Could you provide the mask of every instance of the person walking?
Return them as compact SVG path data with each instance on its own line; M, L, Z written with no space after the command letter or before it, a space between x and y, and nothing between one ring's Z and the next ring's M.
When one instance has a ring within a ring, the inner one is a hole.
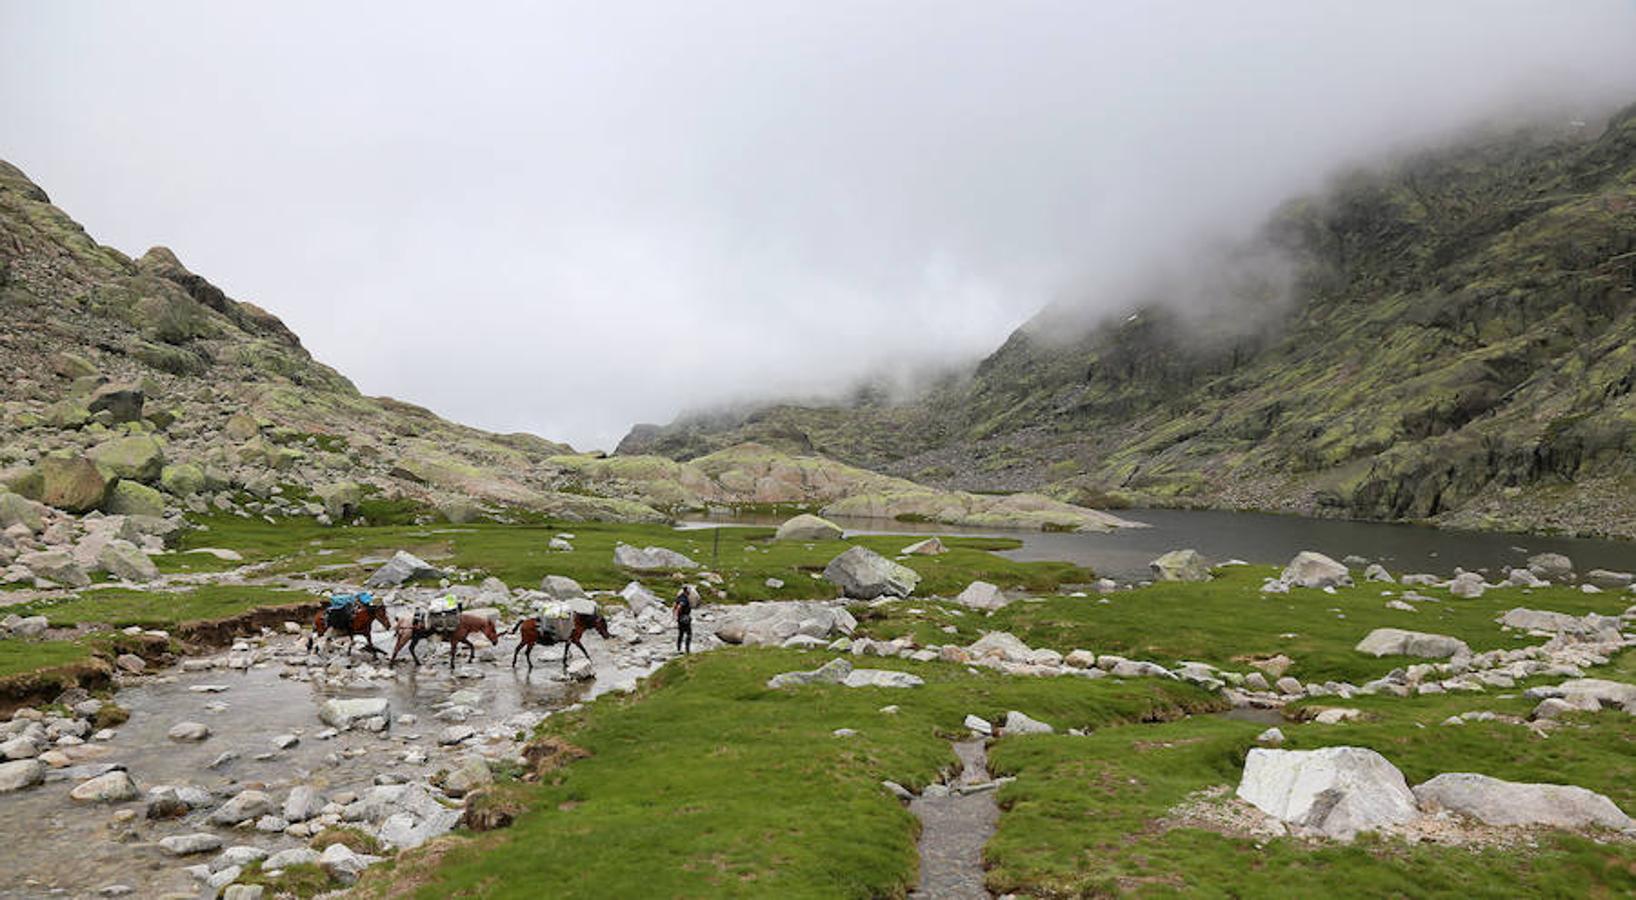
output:
M677 595L673 605L673 613L677 626L677 653L684 653L691 653L692 627L691 618L697 595L692 585L684 585Z

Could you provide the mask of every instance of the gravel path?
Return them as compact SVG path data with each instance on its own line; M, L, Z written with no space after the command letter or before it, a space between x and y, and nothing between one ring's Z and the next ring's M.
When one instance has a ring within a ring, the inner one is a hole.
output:
M959 777L945 796L920 796L910 804L910 809L921 821L923 826L918 848L921 861L919 882L911 898L991 898L984 885L983 847L994 832L998 816L995 792L987 770L984 739L973 739L952 744L963 766Z

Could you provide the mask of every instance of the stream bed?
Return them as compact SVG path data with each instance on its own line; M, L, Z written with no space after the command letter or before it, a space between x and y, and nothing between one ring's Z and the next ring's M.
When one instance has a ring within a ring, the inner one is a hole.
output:
M565 678L556 647L530 671L487 648L450 674L445 645L419 648L424 665L417 669L403 659L395 669L370 663L362 652L352 654L357 668L342 669L339 643L328 667L309 667L297 636L271 634L251 649L257 660L247 669L176 667L125 686L113 699L131 714L110 739L72 747L76 766L119 765L127 770L143 793L159 785L188 785L208 789L218 802L246 789L264 790L278 806L295 785L311 785L327 798L364 793L378 783L416 783L474 753L497 760L515 756L520 746L513 740L546 714L608 691L630 689L665 657L662 639L634 646L623 640L586 640L597 673L590 681ZM116 885L128 888L130 896L198 895L202 886L184 867L209 862L214 852L178 858L161 853L156 843L165 836L210 832L220 835L224 846L251 845L273 852L306 844L305 837L209 825L207 806L177 820L146 820L143 799L116 804L75 802L68 795L78 782L73 768L49 771L46 783L0 797L0 842L5 848L0 873L0 897L95 896ZM325 700L336 697L383 697L390 705L391 727L379 734L356 729L332 734L318 716ZM211 735L200 742L179 742L166 736L173 725L186 721L206 724ZM439 738L455 721L477 732L458 744L444 745ZM279 750L274 738L295 735L297 744ZM122 809L135 812L133 821L116 821Z

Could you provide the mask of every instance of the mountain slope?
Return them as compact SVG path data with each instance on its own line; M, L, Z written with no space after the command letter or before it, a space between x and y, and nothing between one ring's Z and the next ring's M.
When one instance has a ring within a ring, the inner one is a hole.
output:
M792 455L750 445L682 466L663 458L604 460L529 434L498 435L453 423L408 402L363 396L341 373L313 359L282 321L254 304L235 300L158 246L136 260L96 243L16 168L0 161L0 410L0 485L64 511L162 514L180 509L272 516L306 515L345 520L369 508L368 499L404 501L392 508L424 515L434 507L452 521L519 510L562 519L661 520L678 511L716 504L853 502L849 510L953 522L1103 530L1127 523L1056 499L983 497L931 489L803 453ZM0 528L18 516L41 522L0 488Z
M908 404L807 409L783 405L713 423L696 418L634 436L635 443L674 453L772 430L830 456L943 485L977 489L1040 489L1072 500L1239 507L1480 526L1636 536L1636 181L1636 107L1614 116L1603 130L1564 126L1493 132L1340 179L1325 195L1289 202L1246 247L1281 261L1257 276L1253 260L1233 259L1212 282L1159 286L1112 320L1074 328L1068 312L1048 309L969 373ZM1185 288L1188 302L1166 302Z

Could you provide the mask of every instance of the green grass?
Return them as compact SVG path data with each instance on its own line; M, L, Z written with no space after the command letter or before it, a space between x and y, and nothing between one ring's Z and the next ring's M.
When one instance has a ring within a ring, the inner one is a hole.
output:
M815 576L834 557L857 543L889 556L921 538L913 535L862 536L851 541L772 542L773 529L736 527L679 531L668 526L603 523L560 523L540 525L487 524L327 528L294 520L273 525L254 519L212 517L203 521L209 529L192 531L183 539L182 548L221 547L240 551L248 562L273 562L272 571L287 574L306 573L322 569L326 577L362 580L374 565L353 565L359 558L387 556L401 548L437 564L481 571L516 587L537 587L546 574L567 575L590 589L617 590L635 578L663 594L674 583L666 573L639 575L613 565L613 548L619 543L675 549L723 576L730 601L834 597L835 588ZM949 552L935 557L911 557L903 562L924 577L918 592L954 595L980 578L1019 590L1052 591L1062 584L1086 582L1095 576L1087 569L1068 563L1011 561L990 551L1017 547L1017 542L1001 538L945 537ZM573 551L549 551L549 540L559 532L574 533ZM769 577L785 582L782 588L767 588Z
M22 615L45 615L54 628L91 623L118 627L136 626L163 628L186 622L225 618L260 607L297 603L311 598L304 592L256 586L230 585L203 585L187 591L142 591L118 588L87 590L61 601L41 600L17 608Z
M537 896L543 883L561 897L660 896L901 897L916 874L916 822L879 784L883 778L920 788L956 762L946 738L963 733L961 721L968 712L995 718L1015 708L1066 727L1172 716L1220 702L1185 685L1148 680L1126 683L1072 679L1020 679L948 665L872 659L869 664L914 671L928 684L907 690L848 689L832 685L769 692L764 680L779 671L814 668L831 656L787 651L723 650L670 663L632 696L606 696L579 711L549 718L543 730L592 754L548 775L531 790L532 805L511 827L457 845L436 861L402 860L372 885L385 891L387 880L416 896ZM844 726L860 733L843 739L830 733ZM896 715L879 712L888 703L900 707ZM574 877L554 877L569 865Z
M1629 605L1629 597L1618 593L1586 594L1566 587L1494 590L1477 599L1456 599L1440 588L1411 588L1442 602L1417 602L1414 614L1385 607L1405 589L1392 585L1366 584L1332 594L1298 588L1287 594L1260 594L1263 576L1277 571L1267 567L1232 567L1205 583L1165 583L1109 595L1107 600L1061 596L1014 603L991 615L913 599L860 613L860 620L870 634L884 638L913 633L922 643L968 643L985 631L1009 631L1031 645L1068 651L1077 648L1168 663L1193 659L1240 671L1247 670L1246 658L1284 653L1296 661L1289 674L1306 681L1340 680L1361 683L1416 660L1403 657L1373 658L1352 649L1373 628L1390 627L1452 635L1466 641L1474 651L1525 646L1540 642L1520 632L1503 632L1494 620L1502 612L1520 606L1582 615L1593 611L1616 616ZM956 636L940 631L944 625L956 626Z
M1466 849L1365 838L1352 846L1229 837L1196 828L1165 830L1158 821L1192 792L1217 785L1236 787L1247 751L1264 725L1209 717L1173 723L1105 729L1084 738L1044 736L1000 740L991 754L992 768L1019 778L1001 790L1002 818L987 851L989 889L1045 897L1123 893L1219 896L1614 896L1636 892L1636 848L1562 833L1543 833L1536 848ZM1525 716L1533 702L1510 695L1432 695L1408 699L1366 698L1330 704L1362 708L1370 719L1341 725L1283 724L1289 750L1348 744L1376 749L1401 769L1412 786L1442 772L1472 771L1510 780L1576 784L1606 794L1626 810L1636 809L1636 732L1629 717L1616 712L1579 716L1544 739L1517 725L1473 722L1451 727L1438 724L1449 715L1480 709ZM1636 665L1636 654L1626 654L1619 666Z
M278 877L273 877L262 870L263 861L258 860L247 866L234 883L263 886L266 890L266 896L307 898L344 888L342 884L334 879L323 869L315 863L293 865L283 869Z
M22 674L65 666L87 660L92 656L92 650L82 643L71 641L37 641L14 639L0 640L0 677Z

